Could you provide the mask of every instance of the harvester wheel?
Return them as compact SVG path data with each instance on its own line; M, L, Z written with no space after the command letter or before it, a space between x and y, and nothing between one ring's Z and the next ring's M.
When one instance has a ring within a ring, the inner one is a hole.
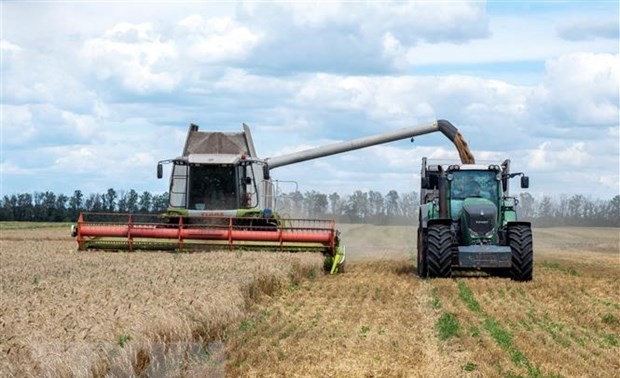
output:
M450 227L449 225L439 224L433 224L428 226L427 245L427 250L428 276L432 278L446 278L451 276L451 270L452 258L451 254L452 246L452 237Z
M509 228L508 231L508 238L512 253L511 279L518 281L531 281L533 276L533 251L532 234L530 226L524 225L517 225Z
M426 233L422 227L418 227L417 252L417 273L420 278L428 278L428 272L427 249L428 241Z

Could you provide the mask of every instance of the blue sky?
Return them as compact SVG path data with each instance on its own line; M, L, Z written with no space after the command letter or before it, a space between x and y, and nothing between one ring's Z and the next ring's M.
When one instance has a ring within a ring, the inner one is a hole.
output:
M459 127L479 160L512 160L514 169L528 172L534 196L583 194L604 200L620 193L619 52L618 1L490 2L192 2L170 5L160 2L23 2L1 2L2 101L0 170L2 194L50 190L70 194L76 189L101 193L108 188L165 191L168 181L155 179L156 161L179 155L189 123L199 124L202 130L239 131L243 122L251 126L258 153L264 158L327 143L361 137L444 118ZM273 172L277 179L297 181L302 192L312 190L345 194L360 189L384 192L419 190L420 158L457 158L453 146L439 134L403 141L281 168Z

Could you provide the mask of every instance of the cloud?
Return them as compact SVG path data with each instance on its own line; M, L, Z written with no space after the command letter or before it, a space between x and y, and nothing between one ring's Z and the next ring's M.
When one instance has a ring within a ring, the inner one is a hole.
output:
M586 149L585 143L579 142L570 144L547 141L539 145L536 149L530 150L526 161L528 162L527 168L536 171L548 171L560 168L585 168L595 160L594 158Z
M119 80L122 86L127 90L138 93L155 92L170 92L180 83L180 76L174 72L173 66L178 54L175 44L169 41L165 41L161 34L157 32L151 23L134 24L126 23L118 23L104 33L103 36L87 40L82 47L81 54L100 80L106 80L112 78Z
M559 26L557 30L558 37L571 41L589 41L597 39L619 39L619 22L617 17L601 20L583 19L564 23Z
M180 21L179 24L184 30L186 41L182 41L187 55L199 62L208 63L218 63L233 62L245 59L249 56L253 48L260 43L262 36L260 32L255 32L240 24L230 17L224 17L212 18L205 20L199 15L192 15Z
M76 8L68 5L41 7L18 3L8 3L5 30L0 46L3 54L3 175L7 190L104 190L110 187L165 191L166 181L154 181L153 168L157 160L178 156L183 144L188 122L198 123L202 130L239 131L242 121L252 126L254 140L261 157L274 156L296 148L349 140L444 118L454 123L468 140L478 160L513 159L515 169L531 169L533 190L568 191L591 190L604 195L618 192L609 169L619 165L618 86L618 36L605 37L606 26L595 26L597 20L607 20L617 6L580 7L579 14L561 4L548 7L528 6L528 13L496 15L481 2L410 2L390 1L381 3L309 2L188 4L122 4L95 3ZM350 191L359 189L415 191L421 156L456 159L454 147L439 133L416 137L414 145L405 141L282 168L276 177L297 179L301 190ZM577 172L590 172L589 183L608 180L592 189L573 181ZM41 176L41 180L21 179L27 173ZM47 25L44 34L35 25Z
M250 23L260 29L264 36L263 42L254 52L252 60L242 68L256 72L287 72L376 73L401 72L408 67L398 63L402 61L402 51L423 41L432 44L443 42L458 44L489 36L488 23L483 4L476 2L443 3L439 2L411 2L390 1L381 3L353 4L344 2L316 3L278 3L258 6L254 4L244 4L237 16L240 23Z
M37 133L32 121L33 116L28 106L18 106L7 104L3 106L1 114L0 125L2 125L2 138L3 146L27 145Z
M529 103L534 110L533 116L543 116L547 123L551 118L557 126L568 127L575 125L590 127L602 125L607 126L618 125L619 111L620 55L584 53L576 53L559 56L547 62L545 79L533 90Z

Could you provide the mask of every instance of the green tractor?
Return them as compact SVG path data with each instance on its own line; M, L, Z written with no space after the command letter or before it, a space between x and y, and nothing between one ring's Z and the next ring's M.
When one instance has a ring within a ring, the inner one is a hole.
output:
M516 211L517 199L509 196L509 180L517 176L521 176L521 188L529 188L529 178L522 173L510 173L510 160L506 160L501 164L482 165L478 164L431 164L423 157L421 176L421 192L417 256L417 274L423 278L450 278L455 270L477 270L500 276L508 276L517 281L531 281L533 276L533 248L531 223L518 220Z

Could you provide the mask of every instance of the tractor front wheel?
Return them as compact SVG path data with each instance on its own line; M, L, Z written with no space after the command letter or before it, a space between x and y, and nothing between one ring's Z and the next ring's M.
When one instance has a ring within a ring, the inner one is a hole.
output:
M511 279L518 281L531 281L533 277L533 247L531 227L527 225L518 225L508 228L508 234L509 244L512 252L512 256Z
M433 224L428 226L427 242L427 250L428 276L432 278L444 278L451 277L452 251L452 237L450 227L449 225L439 224Z
M418 228L417 251L417 273L420 278L427 278L428 276L427 248L428 242L425 230L421 227Z

